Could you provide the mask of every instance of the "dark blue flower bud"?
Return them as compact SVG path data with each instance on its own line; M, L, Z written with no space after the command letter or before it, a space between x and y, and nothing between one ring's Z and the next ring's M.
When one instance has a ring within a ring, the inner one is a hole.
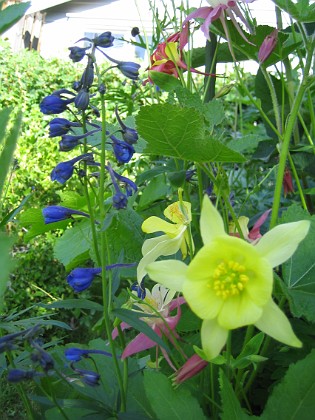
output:
M72 215L80 215L86 217L91 217L86 213L65 207L54 205L46 207L42 211L42 212L44 219L44 223L46 224L53 223L72 218Z
M117 160L121 163L125 163L129 162L132 157L134 152L135 152L134 147L125 142L120 140L113 135L109 136L113 142L112 144L115 156Z
M140 65L134 62L125 62L114 59L108 56L107 54L103 53L108 59L118 65L117 66L117 67L121 72L124 76L133 80L137 80L139 76L139 73Z
M110 34L112 33L108 31L106 32L105 32L93 39L93 42L96 47L107 48L113 46L114 39L116 39Z
M65 356L68 361L72 362L76 362L80 361L82 357L87 358L91 354L100 354L105 355L109 357L112 357L111 353L99 350L80 349L78 348L69 348L65 350Z
M59 163L53 170L51 173L51 180L53 181L57 180L56 181L62 184L63 184L69 179L70 179L73 174L74 170L74 164L80 161L93 159L93 154L89 153L88 154L84 154L77 157L71 160L64 162Z
M131 196L133 193L137 191L137 185L132 181L126 177L120 175L109 166L111 165L109 165L105 168L109 171L112 178L113 180L113 175L120 183L124 184L127 196Z
M70 286L77 292L81 292L85 290L90 286L93 281L95 277L101 273L101 268L75 268L67 277L67 281Z
M66 135L62 136L62 140L59 143L59 150L62 151L69 151L73 149L81 143L81 140L95 133L100 131L100 129L96 129L88 132L81 135L73 136L75 135Z
M85 53L87 49L91 48L90 47L82 48L75 46L73 47L69 47L70 53L69 58L74 62L78 62L82 60L86 53Z
M52 369L54 368L54 361L50 354L48 353L44 350L34 341L33 342L32 340L31 345L35 350L31 355L31 360L34 362L39 362L45 372L47 372Z
M70 129L71 131L71 127L80 127L81 125L80 123L76 122L71 122L68 120L64 118L55 118L49 122L49 137L52 137L50 138L61 136L67 134Z
M98 90L100 94L105 94L106 92L106 88L104 84L103 83L99 85Z
M87 66L83 73L82 77L80 82L83 89L89 89L92 85L94 81L94 65L92 61L89 61Z
M0 338L0 353L11 350L15 348L16 348L15 343L17 343L23 340L25 340L29 338L38 333L39 327L37 324L36 326L28 328L28 329L14 333L8 334Z
M82 87L81 81L75 81L74 83L73 81L72 87L77 93Z
M127 196L123 193L120 191L114 195L112 199L113 207L118 210L124 209L127 207L128 201Z
M23 380L29 380L35 378L33 377L38 375L38 373L36 371L32 370L28 371L24 371L19 369L13 369L9 371L8 374L7 378L9 382L17 383Z
M138 27L133 27L131 31L131 35L134 37L135 37L140 34L140 31Z
M132 128L126 126L121 119L118 113L117 106L115 110L116 117L120 126L121 126L122 130L120 130L122 134L124 141L128 143L129 144L133 144L137 142L138 138L138 134L136 130Z
M40 111L44 114L48 115L53 114L58 114L63 112L67 109L67 105L75 100L74 99L74 98L67 99L63 99L60 97L56 95L53 94L46 97L41 101L40 106Z
M133 291L136 291L137 295L138 298L143 300L146 296L146 291L144 287L144 281L142 280L140 284L140 286L138 282L133 283L131 287L132 292Z
M82 111L87 109L89 105L90 96L88 92L84 89L81 89L77 96L75 98L74 103L76 108Z

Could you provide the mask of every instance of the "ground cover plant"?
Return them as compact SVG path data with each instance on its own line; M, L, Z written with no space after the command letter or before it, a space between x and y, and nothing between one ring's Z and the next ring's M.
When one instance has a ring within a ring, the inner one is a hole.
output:
M14 220L13 232L25 229L24 241L53 236L54 259L59 261L60 272L53 268L46 285L39 282L35 269L32 283L51 299L26 309L10 311L3 301L13 294L6 282L12 270L8 256L12 241L7 232L1 235L3 275L0 292L0 347L2 383L15 384L28 418L210 419L257 418L312 419L314 408L314 306L315 258L313 248L314 222L314 43L315 5L310 1L274 0L278 28L257 25L246 4L252 1L207 1L199 8L191 8L188 2L176 1L159 13L151 1L155 31L150 46L139 28L133 28L134 43L149 50L150 62L147 69L134 62L117 61L111 48L116 41L109 30L93 38L83 38L69 48L73 71L48 93L40 84L24 101L36 100L44 124L33 132L41 137L46 124L55 159L43 155L43 168L49 172L47 191L37 203L31 198L17 207L4 202L13 181L7 178L22 118L15 109L10 118L6 102L1 113L3 146L0 157L0 186L3 191L1 225L5 232ZM249 60L258 64L256 75L243 74L242 61ZM56 297L55 288L62 276L70 292ZM193 48L196 31L205 35L205 48ZM234 72L219 74L217 63L232 63ZM16 273L15 289L23 278L23 269ZM96 51L104 57L106 64L96 62ZM38 258L38 266L55 262ZM284 26L283 13L288 15L290 24ZM38 253L44 254L46 249L37 244Z

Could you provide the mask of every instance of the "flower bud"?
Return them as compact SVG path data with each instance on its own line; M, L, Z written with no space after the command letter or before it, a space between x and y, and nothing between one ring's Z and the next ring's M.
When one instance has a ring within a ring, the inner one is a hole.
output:
M75 98L74 103L77 109L81 110L82 111L87 109L88 108L90 96L88 92L84 89L82 89Z
M71 47L67 48L70 50L69 58L74 62L78 62L82 60L85 55L85 51L90 48L89 47L85 48L81 48L76 46L75 47Z
M258 57L260 63L262 63L266 61L269 57L275 48L277 43L278 37L278 31L276 28L272 33L265 38L259 50Z
M105 32L95 38L94 38L93 42L96 47L107 48L113 46L113 42L115 38L111 35L111 32L107 31L109 32Z

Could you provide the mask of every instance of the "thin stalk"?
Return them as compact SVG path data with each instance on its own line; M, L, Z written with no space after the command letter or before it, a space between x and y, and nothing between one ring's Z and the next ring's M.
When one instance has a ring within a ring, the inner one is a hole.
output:
M275 117L277 129L280 134L282 131L282 126L280 113L279 109L279 105L275 89L270 75L262 65L260 68L268 86L272 102L273 108L273 110Z
M308 210L307 204L304 196L300 181L296 170L295 165L291 156L289 152L288 154L288 158L293 175L297 186L302 204L303 208L306 210Z
M277 178L275 187L273 204L271 217L270 228L274 227L276 224L280 205L280 201L282 185L285 170L286 162L288 155L290 142L291 138L295 125L297 117L305 92L308 87L308 76L312 62L315 43L315 37L309 45L307 52L306 61L302 81L299 87L295 98L293 103L291 112L288 117L285 131L283 137L283 141L281 145L280 155Z

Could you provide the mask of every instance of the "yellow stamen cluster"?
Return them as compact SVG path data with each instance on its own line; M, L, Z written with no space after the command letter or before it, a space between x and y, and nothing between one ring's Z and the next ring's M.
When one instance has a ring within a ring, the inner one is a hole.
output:
M235 296L241 293L249 279L248 275L245 274L246 268L236 261L231 260L227 262L225 261L218 264L213 274L213 288L215 291L217 296L222 297L224 300L231 296Z

